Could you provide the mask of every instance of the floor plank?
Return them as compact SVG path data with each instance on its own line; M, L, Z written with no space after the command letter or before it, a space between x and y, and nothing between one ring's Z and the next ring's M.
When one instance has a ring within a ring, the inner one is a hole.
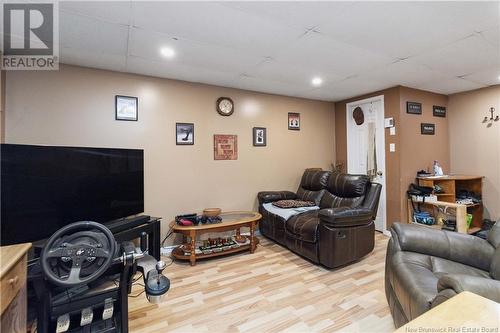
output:
M267 239L260 237L260 243L255 254L244 253L197 262L193 268L186 262L175 262L164 272L171 279L171 288L164 303L157 305L150 304L143 295L129 299L129 331L138 333L155 332L331 332L340 330L346 332L391 332L395 330L384 293L384 261L388 237L377 233L374 251L360 262L335 270L329 270L308 261ZM137 294L142 289L135 285L132 294Z

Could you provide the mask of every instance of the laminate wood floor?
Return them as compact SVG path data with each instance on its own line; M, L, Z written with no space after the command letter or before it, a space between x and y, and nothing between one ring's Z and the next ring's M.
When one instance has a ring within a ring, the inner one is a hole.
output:
M393 332L394 327L384 292L384 262L388 238L377 232L375 249L372 253L357 263L335 270L330 270L312 263L261 236L259 246L254 254L244 253L200 261L193 268L186 262L176 261L164 271L171 281L171 287L164 302L158 305L148 303L144 295L129 299L129 326L131 332L329 332L337 331L352 332ZM141 289L137 285L131 294L137 294Z

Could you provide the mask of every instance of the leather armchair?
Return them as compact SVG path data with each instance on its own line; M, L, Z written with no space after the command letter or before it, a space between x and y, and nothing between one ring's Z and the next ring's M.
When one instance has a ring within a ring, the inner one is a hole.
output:
M401 326L435 306L463 291L469 291L500 302L500 222L490 230L487 241L470 235L432 229L423 226L413 225L394 224L391 230L392 237L389 241L386 258L386 264L385 285L386 295L396 327Z

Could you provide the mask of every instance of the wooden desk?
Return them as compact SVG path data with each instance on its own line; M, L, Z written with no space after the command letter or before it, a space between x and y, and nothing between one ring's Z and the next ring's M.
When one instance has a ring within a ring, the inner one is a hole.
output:
M31 243L25 243L16 245L0 247L0 290L1 294L0 305L0 331L5 332L26 332L27 307L26 292L27 260L27 252L31 247Z
M493 332L497 332L500 325L500 304L488 299L470 292L465 291L421 315L398 329L396 332Z

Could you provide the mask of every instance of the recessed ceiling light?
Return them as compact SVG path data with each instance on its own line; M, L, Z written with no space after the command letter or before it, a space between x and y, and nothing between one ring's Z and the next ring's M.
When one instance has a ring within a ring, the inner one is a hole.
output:
M162 47L160 50L161 55L167 58L173 58L175 56L175 52L172 48L168 47Z
M323 82L323 80L319 77L314 77L311 82L312 84L312 85L316 86L320 86Z

